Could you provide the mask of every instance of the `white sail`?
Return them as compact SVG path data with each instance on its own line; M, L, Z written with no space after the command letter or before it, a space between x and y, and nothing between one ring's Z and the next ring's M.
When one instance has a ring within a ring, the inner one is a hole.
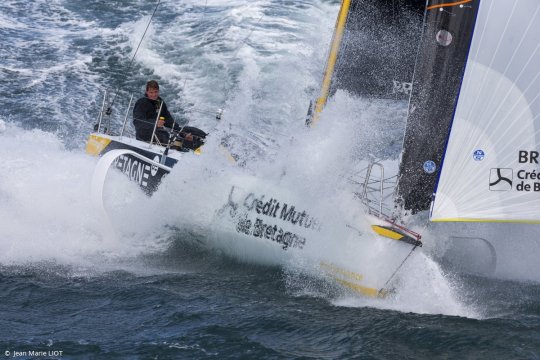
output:
M485 0L480 2L476 25L445 156L431 211L431 221L485 221L540 222L540 112L540 22L540 0Z

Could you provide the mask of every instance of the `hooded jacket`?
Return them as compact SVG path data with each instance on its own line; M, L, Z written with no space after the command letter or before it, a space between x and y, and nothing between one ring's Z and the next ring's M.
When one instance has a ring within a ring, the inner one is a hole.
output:
M158 117L158 112L162 102L163 104L160 116L165 117L165 122L164 126L170 128L174 128L174 130L180 130L181 128L174 120L165 103L160 96L157 100L152 100L145 95L136 101L133 111L133 121L136 131L136 139L144 141L150 141L155 124ZM162 128L156 128L156 134L161 143L167 142L169 137L168 132Z

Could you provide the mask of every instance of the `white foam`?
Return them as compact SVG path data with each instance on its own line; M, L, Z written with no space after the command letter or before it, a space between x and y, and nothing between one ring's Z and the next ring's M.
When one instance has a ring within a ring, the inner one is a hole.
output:
M24 29L28 27L20 22L19 22L7 17L3 14L0 14L0 28L7 29Z
M197 234L205 246L244 261L266 264L277 264L314 277L324 277L319 267L320 260L354 271L362 272L368 284L384 284L408 253L410 246L392 241L377 240L372 235L358 199L351 196L354 189L344 176L357 164L358 149L343 145L360 142L366 137L374 138L376 129L367 131L370 116L378 116L368 105L342 106L350 101L346 94L340 94L323 115L320 125L310 130L298 125L294 141L283 138L280 144L282 151L274 162L251 161L245 169L229 164L219 148L219 138L210 138L200 157L189 153L166 179L156 194L151 199L143 199L145 210L130 212L132 232L138 234L139 230L152 228L152 224L169 224L189 234ZM311 236L303 250L291 249L283 251L279 245L270 241L237 235L235 221L217 218L215 213L226 206L232 186L294 204L320 219L323 225L321 231ZM399 310L476 317L476 312L463 304L453 289L454 284L444 276L438 266L418 250L401 272L395 286L399 295L386 300L360 300L340 299L335 304L351 306L374 306ZM365 131L351 131L359 122L360 113L360 127ZM356 229L351 231L346 224L353 224ZM338 117L340 122L329 122ZM415 274L411 278L403 274ZM430 303L427 298L437 300ZM139 202L137 209L143 208Z
M4 132L0 134L0 162L4 170L0 180L0 264L20 264L47 261L78 265L95 264L119 257L130 257L138 254L152 252L151 248L137 243L141 239L125 237L116 238L104 237L103 221L92 204L90 197L90 180L97 160L80 151L68 151L55 135L37 130L27 131L8 123ZM128 188L124 178L117 180L113 173L110 185L120 189ZM135 194L141 192L137 188ZM122 193L116 189L115 193Z
M165 80L163 95L172 109L180 106L198 126L214 128L215 124L210 114L218 108L226 108L224 117L230 126L241 119L243 128L248 130L250 139L255 146L264 147L272 143L274 135L281 135L279 124L303 119L310 99L304 88L317 84L323 67L325 50L315 52L314 45L322 39L309 31L314 25L329 28L323 41L330 41L333 19L326 18L327 7L321 9L316 5L300 10L290 5L290 12L297 12L305 26L295 25L289 18L268 15L268 7L276 6L265 1L255 1L245 4L215 1L207 3L208 11L203 15L203 4L186 2L169 4L178 15L177 20L183 26L168 26L153 24L137 56L137 61L153 70L155 74ZM141 20L131 38L132 44L138 43L146 22ZM232 128L229 133L241 132L240 137L247 135L240 129ZM181 91L181 98L175 99L172 91ZM254 132L255 126L246 126L246 122L259 127L258 133ZM192 6L198 6L198 11L193 11ZM291 97L299 100L290 103Z
M418 253L408 261L400 271L399 275L394 282L395 286L393 292L383 299L375 299L346 295L339 296L331 302L337 306L362 307L366 306L383 309L389 309L404 312L412 312L420 314L442 314L450 316L458 316L472 318L483 318L482 311L472 304L468 304L460 294L463 289L460 283L443 273L438 265L428 257L421 253Z

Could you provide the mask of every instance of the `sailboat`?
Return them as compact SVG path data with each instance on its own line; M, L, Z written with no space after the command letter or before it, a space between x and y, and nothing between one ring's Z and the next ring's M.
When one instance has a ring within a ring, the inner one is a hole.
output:
M368 2L354 1L344 1L339 14L325 77L322 88L326 98L330 96L339 88L364 96L368 95L396 100L409 98L416 51L408 46L412 43L417 43L420 35L423 5L419 0L414 7L405 1ZM224 189L222 205L216 211L214 224L219 224L220 234L228 233L236 241L247 245L254 243L271 252L279 252L281 257L301 251L307 252L316 238L333 236L337 231L345 244L349 238L354 247L362 242L356 240L362 233L355 224L329 224L323 221L323 215L318 214L294 194L275 188L256 178L246 186L246 179L242 178L239 185L235 183ZM90 135L87 147L88 153L103 155L95 170L93 185L95 196L101 198L103 183L110 165L118 168L150 194L156 189L160 181L185 154L166 150L156 144L147 144L123 136L123 131L129 112L129 105L120 136L99 133L100 126L106 106L104 100L96 133ZM332 279L350 289L368 296L376 296L386 293L385 287L395 270L412 249L421 245L419 235L391 222L373 227L379 232L367 237L368 244L381 234L387 235L381 242L401 241L394 249L395 256L390 265L371 278L366 277L361 265L366 265L372 254L365 254L365 260L360 262L360 254L347 261L355 265L348 267L337 257L315 258L316 265ZM311 114L318 115L323 108L319 99ZM393 65L388 68L380 67L384 63ZM368 54L369 62L361 61ZM310 123L314 124L318 118L314 117ZM358 251L350 250L351 255Z
M392 278L413 251L421 245L420 236L400 223L404 215L429 211L431 221L467 221L540 222L540 182L538 173L540 126L540 74L537 66L540 56L535 35L540 32L540 25L535 19L540 13L540 3L534 0L514 2L479 0L446 1L442 0L408 1L342 0L319 96L310 107L307 123L312 127L317 124L328 101L338 91L347 91L352 97L409 101L409 108L398 174L390 210L386 212L387 184L380 162L371 163L367 169L358 205L364 207L373 232L371 238L396 246L376 255L390 259L387 271L371 278L367 278L361 254L346 254L358 258L355 266L344 265L334 258L320 259L319 265L331 278L348 288L368 296L385 295ZM215 212L216 219L224 219L220 229L248 242L258 242L276 251L302 251L325 227L324 221L291 195L291 201L283 191L276 195L270 188L256 189L232 185L223 193L223 205ZM144 156L150 167L167 171L159 157ZM110 153L103 166L98 165L101 174L121 152L131 150L126 148ZM352 223L346 236L360 237ZM382 170L379 179L372 176L376 169Z

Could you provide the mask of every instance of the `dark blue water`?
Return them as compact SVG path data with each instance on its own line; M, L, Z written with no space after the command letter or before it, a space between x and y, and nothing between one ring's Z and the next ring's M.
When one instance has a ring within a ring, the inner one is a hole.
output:
M102 272L98 269L79 269L47 263L38 263L27 266L3 266L1 270L1 345L3 351L63 351L63 358L118 358L203 359L207 358L332 359L415 359L448 358L485 359L491 358L536 359L540 350L538 312L539 285L468 278L465 283L475 286L482 295L471 301L480 301L491 317L476 319L453 316L416 314L366 307L338 306L332 302L341 295L339 290L327 287L317 293L308 294L297 286L290 286L291 277L278 268L245 264L199 249L176 244L163 254L139 259L130 266L144 267L145 274L124 270Z
M323 292L307 294L297 287L288 285L290 277L279 268L244 264L199 249L176 246L159 256L138 259L139 266L145 266L146 275L124 270L104 272L78 269L46 263L23 266L3 266L1 270L1 345L3 351L63 351L63 358L76 359L115 358L204 359L208 358L287 359L429 359L433 358L502 359L536 359L540 350L538 311L540 285L475 279L467 279L483 294L476 299L493 317L475 319L453 316L416 314L366 307L338 306L332 302L341 295L337 289L326 288Z
M218 108L225 108L229 139L253 158L271 159L279 150L279 138L301 124L310 98L315 95L339 2L335 1L209 1L206 9L202 1L163 2L129 73L126 69L153 9L154 1L5 1L0 4L0 119L8 125L0 139L0 357L19 359L492 359L540 359L540 282L536 228L527 227L523 238L498 244L498 267L494 274L476 275L440 260L435 240L426 243L426 267L404 267L396 293L383 300L366 299L292 266L274 265L209 248L188 229L166 227L167 223L134 225L120 210L113 213L123 232L117 242L102 235L103 224L89 204L89 179L96 161L84 155L84 142L96 119L104 90L120 89L112 123L118 127L131 93L139 94L147 78L158 78L173 112L210 131L217 126L212 114ZM112 200L113 204L140 204L129 200L139 195L126 190Z

